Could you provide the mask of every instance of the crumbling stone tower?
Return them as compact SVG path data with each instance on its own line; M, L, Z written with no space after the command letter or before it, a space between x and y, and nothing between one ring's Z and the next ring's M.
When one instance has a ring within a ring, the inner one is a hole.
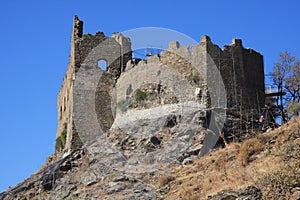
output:
M231 45L225 45L222 49L217 45L212 43L209 36L202 36L200 44L195 46L193 51L198 51L197 55L202 55L205 51L212 59L214 63L220 71L221 76L225 86L227 98L227 109L240 110L240 108L246 113L254 112L254 114L258 114L265 104L265 96L264 71L263 56L259 53L252 49L243 47L241 39L232 39ZM212 74L207 73L205 76L207 81L217 81ZM209 72L206 65L204 63L202 71L205 72Z
M98 32L94 35L88 34L83 34L83 22L75 15L72 32L70 56L66 74L59 92L57 100L58 112L58 127L56 135L56 149L58 153L63 149L70 151L76 149L82 145L81 141L77 132L73 118L74 116L74 83L81 66L81 65L89 55L92 49L93 49L103 42L102 48L93 58L97 60L104 60L107 65L102 81L104 82L102 89L98 92L102 99L108 99L109 88L114 85L116 80L124 69L128 60L131 60L131 44L130 40L119 33L115 33L110 37L105 36L103 32ZM101 127L104 131L108 129L112 122L108 119L112 119L111 113L103 112L104 107L100 107L96 112L102 112L103 118L98 120L103 120L101 124L105 127Z

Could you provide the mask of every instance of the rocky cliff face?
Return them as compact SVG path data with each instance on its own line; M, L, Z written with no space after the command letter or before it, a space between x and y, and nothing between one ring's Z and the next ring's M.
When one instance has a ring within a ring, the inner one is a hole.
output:
M199 137L189 138L191 146L185 147L181 142L176 142L175 138L181 141L186 140L184 133L178 135L171 130L182 130L178 126L179 117L175 115L168 115L164 120L156 119L156 123L151 119L143 120L137 120L134 124L125 124L119 129L115 129L100 137L88 146L73 152L59 161L51 162L51 160L36 173L21 183L0 194L0 199L131 199L254 199L300 199L300 156L300 119L296 120L273 131L259 135L242 143L232 143L221 149L213 151L201 158L196 155L203 138ZM164 130L155 130L155 124L161 124ZM178 152L174 153L176 147Z

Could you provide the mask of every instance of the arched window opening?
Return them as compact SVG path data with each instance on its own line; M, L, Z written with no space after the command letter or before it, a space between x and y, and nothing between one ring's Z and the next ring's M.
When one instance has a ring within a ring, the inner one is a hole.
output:
M98 63L98 67L104 71L107 71L107 62L104 60L99 60Z

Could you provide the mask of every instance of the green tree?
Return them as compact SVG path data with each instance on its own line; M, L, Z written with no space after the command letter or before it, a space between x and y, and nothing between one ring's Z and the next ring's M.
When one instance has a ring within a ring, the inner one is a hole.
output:
M288 113L290 118L292 118L294 116L298 116L300 111L300 104L299 102L291 101L293 102L288 102L287 107L287 113Z

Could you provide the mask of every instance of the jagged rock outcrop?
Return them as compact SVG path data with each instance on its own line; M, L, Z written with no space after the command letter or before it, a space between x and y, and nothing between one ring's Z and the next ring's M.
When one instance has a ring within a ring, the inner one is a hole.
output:
M136 126L126 124L131 129L119 129L112 130L107 134L100 137L93 143L81 149L74 151L69 155L58 161L52 158L51 162L44 166L37 172L21 183L0 194L0 200L25 199L110 199L163 199L167 200L174 199L182 200L187 199L204 199L215 200L219 199L230 200L249 199L253 200L274 198L275 199L285 198L294 200L299 199L299 165L300 124L298 120L290 124L259 136L250 144L258 140L265 147L250 151L253 153L245 155L241 152L253 147L236 143L230 144L224 149L217 150L201 158L195 155L198 148L194 146L195 151L185 151L182 155L186 155L185 162L180 159L165 160L168 156L161 153L162 148L168 150L172 156L172 146L167 145L173 136L172 132L155 134L153 130L147 130L143 125L139 131L145 132L141 140L135 135L128 135L128 131L139 130L141 121L137 121ZM165 130L177 129L178 118L171 115L159 123L165 125ZM241 156L247 156L248 162L246 166L241 165L239 160ZM193 139L191 144L200 144L201 138L198 138L199 143ZM150 120L142 122L151 125Z
M222 191L217 194L213 196L209 196L208 199L209 200L248 200L260 200L262 199L262 195L261 191L257 188L253 186L246 187L248 188L237 190L226 190Z

